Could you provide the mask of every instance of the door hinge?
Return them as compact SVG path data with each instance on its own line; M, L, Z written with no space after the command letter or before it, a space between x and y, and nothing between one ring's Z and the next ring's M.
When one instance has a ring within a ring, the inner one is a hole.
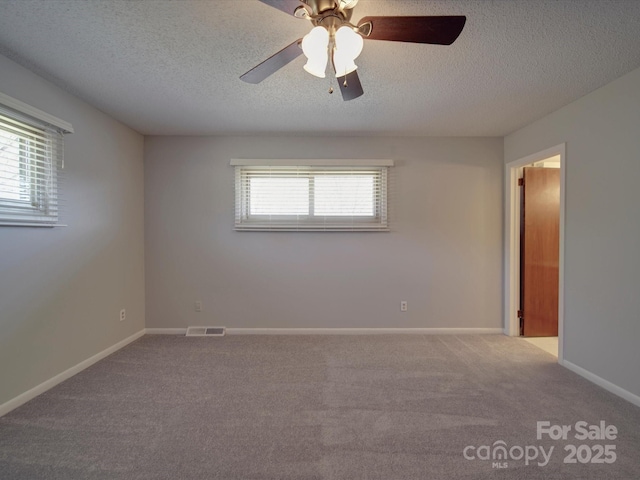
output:
M523 312L522 310L518 310L517 313L517 318L523 318Z
M524 186L524 178L519 178L518 181L518 186Z

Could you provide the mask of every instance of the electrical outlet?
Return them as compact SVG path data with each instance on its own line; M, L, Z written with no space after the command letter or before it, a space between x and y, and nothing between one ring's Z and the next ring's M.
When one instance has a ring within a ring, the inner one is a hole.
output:
M408 306L407 301L401 301L400 304L400 309L402 312L406 312L408 310Z
M119 317L120 321L124 321L126 318L126 311L125 309L121 309L120 312Z
M202 312L202 302L200 301L195 301L195 305L194 305L196 313L197 312Z

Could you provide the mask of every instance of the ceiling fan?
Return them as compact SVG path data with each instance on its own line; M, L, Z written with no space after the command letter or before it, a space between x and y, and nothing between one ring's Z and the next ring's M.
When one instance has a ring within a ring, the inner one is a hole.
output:
M338 82L344 100L348 101L361 96L364 92L357 73L355 60L362 51L364 39L430 44L451 45L459 36L466 22L466 16L371 16L362 18L357 25L350 23L352 12L359 0L258 0L263 3L278 9L297 18L309 20L314 27L309 34L297 40L242 75L239 79L256 85L304 53L308 60L303 69L317 77L324 78L327 64L330 64Z

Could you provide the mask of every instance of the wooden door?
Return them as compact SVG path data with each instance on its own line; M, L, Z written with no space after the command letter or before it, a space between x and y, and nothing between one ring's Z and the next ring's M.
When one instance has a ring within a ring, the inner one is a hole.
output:
M560 168L549 168L526 167L524 171L522 190L521 243L521 309L522 335L527 336L558 336L559 261Z

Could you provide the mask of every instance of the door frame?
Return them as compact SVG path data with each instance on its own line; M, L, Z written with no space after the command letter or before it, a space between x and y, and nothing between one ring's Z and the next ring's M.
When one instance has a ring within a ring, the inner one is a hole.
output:
M521 192L518 186L518 179L523 167L556 156L560 156L560 206L559 249L558 346L558 362L563 364L564 310L564 281L565 221L565 189L566 167L566 144L563 143L505 164L505 281L504 334L511 336L519 336L519 324L517 313L519 306L520 265L519 259L520 253L520 226Z

